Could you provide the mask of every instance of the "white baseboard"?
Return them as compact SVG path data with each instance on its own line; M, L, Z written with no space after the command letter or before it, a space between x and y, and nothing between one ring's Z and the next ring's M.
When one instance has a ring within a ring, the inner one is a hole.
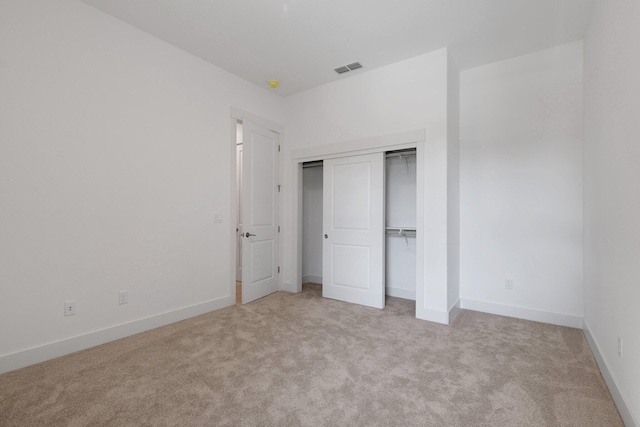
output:
M386 287L385 292L386 290L386 295L399 298L411 300L416 300L416 294L415 290L411 290L399 288L390 287Z
M618 383L613 373L610 369L604 358L596 341L591 332L586 319L583 323L583 331L585 336L594 356L598 366L607 385L624 423L628 427L640 427L638 419L633 413L627 399L619 388Z
M579 316L560 313L550 312L542 310L506 305L498 304L489 302L466 299L460 299L460 308L465 309L516 318L569 327L581 329L582 327L583 316Z
M0 374L4 373L42 362L133 335L193 317L230 306L235 304L235 296L216 299L171 311L94 331L9 354L0 356Z
M461 305L460 300L458 300L450 307L449 311L449 315L448 317L449 323L448 321L449 325L453 320L459 313L461 310L460 303Z
M449 313L446 311L441 311L437 310L418 307L416 303L416 318L446 325L450 324L449 323Z
M322 276L312 275L304 275L302 279L302 282L305 283L313 283L322 284Z

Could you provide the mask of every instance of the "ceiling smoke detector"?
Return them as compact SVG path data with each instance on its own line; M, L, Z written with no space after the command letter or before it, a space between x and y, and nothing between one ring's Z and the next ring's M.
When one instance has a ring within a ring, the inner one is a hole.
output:
M358 62L354 62L354 63L339 67L333 70L337 73L341 74L364 67Z

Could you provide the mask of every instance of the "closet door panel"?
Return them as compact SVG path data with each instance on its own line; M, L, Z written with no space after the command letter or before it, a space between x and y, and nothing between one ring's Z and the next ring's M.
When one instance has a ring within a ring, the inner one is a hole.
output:
M373 154L325 160L324 164L323 203L324 232L323 251L323 297L379 308L384 308L385 292L384 231L384 153Z

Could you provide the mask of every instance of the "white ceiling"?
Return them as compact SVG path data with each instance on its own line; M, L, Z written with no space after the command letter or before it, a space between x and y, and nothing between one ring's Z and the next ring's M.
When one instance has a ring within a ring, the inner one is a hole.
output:
M447 46L461 70L581 39L595 0L133 0L83 0L84 2L247 80L265 87L268 79L278 79L282 85L274 91L284 96ZM366 68L341 75L336 74L332 69L358 60Z

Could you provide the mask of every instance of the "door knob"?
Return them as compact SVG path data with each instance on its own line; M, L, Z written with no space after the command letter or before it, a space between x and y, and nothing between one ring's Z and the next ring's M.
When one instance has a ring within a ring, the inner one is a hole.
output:
M252 234L248 232L246 234L245 232L245 237L248 238L252 236L257 236L254 234Z
M327 239L328 238L328 234L324 234L324 238Z

